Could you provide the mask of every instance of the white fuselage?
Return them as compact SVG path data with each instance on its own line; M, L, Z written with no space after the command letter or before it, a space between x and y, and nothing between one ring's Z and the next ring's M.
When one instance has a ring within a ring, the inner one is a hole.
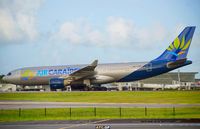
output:
M12 71L10 76L7 80L12 83L20 85L48 85L49 83L49 79L53 78L57 78L62 76L66 76L71 73L86 66L87 65L65 65L61 66L48 66L34 67L30 67L19 69ZM95 75L88 77L91 81L91 84L103 84L117 81L131 73L142 67L145 63L145 62L136 63L132 62L130 63L120 63L102 64L98 64L94 71L95 71ZM80 80L73 82L73 84L79 84L83 83L83 80ZM67 73L66 71L62 70L67 70Z

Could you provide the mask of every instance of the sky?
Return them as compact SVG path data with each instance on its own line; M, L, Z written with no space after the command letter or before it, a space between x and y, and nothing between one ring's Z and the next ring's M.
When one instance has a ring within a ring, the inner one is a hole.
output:
M196 26L196 28L192 43L188 55L188 59L192 60L193 64L179 69L183 72L200 72L200 54L199 50L200 46L200 1L198 0L0 0L0 74L5 74L15 69L25 67L76 64L90 64L93 60L98 59L100 63L133 62L149 61L156 58L161 54L186 26ZM196 78L200 78L200 74L198 74Z

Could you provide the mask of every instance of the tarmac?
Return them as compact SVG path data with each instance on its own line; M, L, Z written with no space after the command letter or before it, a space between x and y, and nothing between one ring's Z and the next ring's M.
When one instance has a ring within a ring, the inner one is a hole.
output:
M90 103L68 102L42 102L24 101L0 101L0 109L14 109L25 108L23 109L30 108L60 108L77 107L125 107L123 108L130 107L141 107L154 108L175 107L196 107L200 106L200 104L155 104L142 104L122 103Z
M143 120L123 119L119 119L111 120L107 119L103 119L101 120L81 120L75 121L77 120L61 121L40 121L22 122L2 123L0 123L0 129L199 129L200 127L200 121L199 119L195 119L189 120L183 119L169 120L171 119L160 120L156 119L152 120Z

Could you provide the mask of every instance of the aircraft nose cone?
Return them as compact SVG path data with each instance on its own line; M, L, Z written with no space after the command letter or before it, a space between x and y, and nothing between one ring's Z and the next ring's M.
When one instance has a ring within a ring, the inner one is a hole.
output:
M13 78L12 77L4 76L2 79L3 81L7 83L12 82Z
M2 80L7 83L15 83L19 81L19 77L17 76L11 75L7 76L9 75L4 75L6 76L3 76Z
M5 76L1 79L6 82L7 82L7 77Z

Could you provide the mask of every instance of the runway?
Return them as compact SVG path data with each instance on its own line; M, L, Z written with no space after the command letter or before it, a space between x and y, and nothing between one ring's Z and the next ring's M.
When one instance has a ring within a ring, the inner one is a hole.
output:
M24 122L4 123L0 123L0 128L7 129L51 129L135 129L133 128L138 129L136 128L143 129L199 129L200 127L200 123L195 123L197 122L191 123L192 122L184 123L180 121L178 123L174 121L170 122L153 123L149 122L145 122L130 120L114 120L104 119L102 120L94 120L88 121L90 120L76 121L48 121Z
M30 108L60 108L77 107L144 107L153 108L176 107L196 107L200 106L200 104L144 104L140 103L142 104L135 103L137 104L129 103L88 103L70 102L41 102L23 101L0 101L0 109L12 109L25 108L23 109Z

